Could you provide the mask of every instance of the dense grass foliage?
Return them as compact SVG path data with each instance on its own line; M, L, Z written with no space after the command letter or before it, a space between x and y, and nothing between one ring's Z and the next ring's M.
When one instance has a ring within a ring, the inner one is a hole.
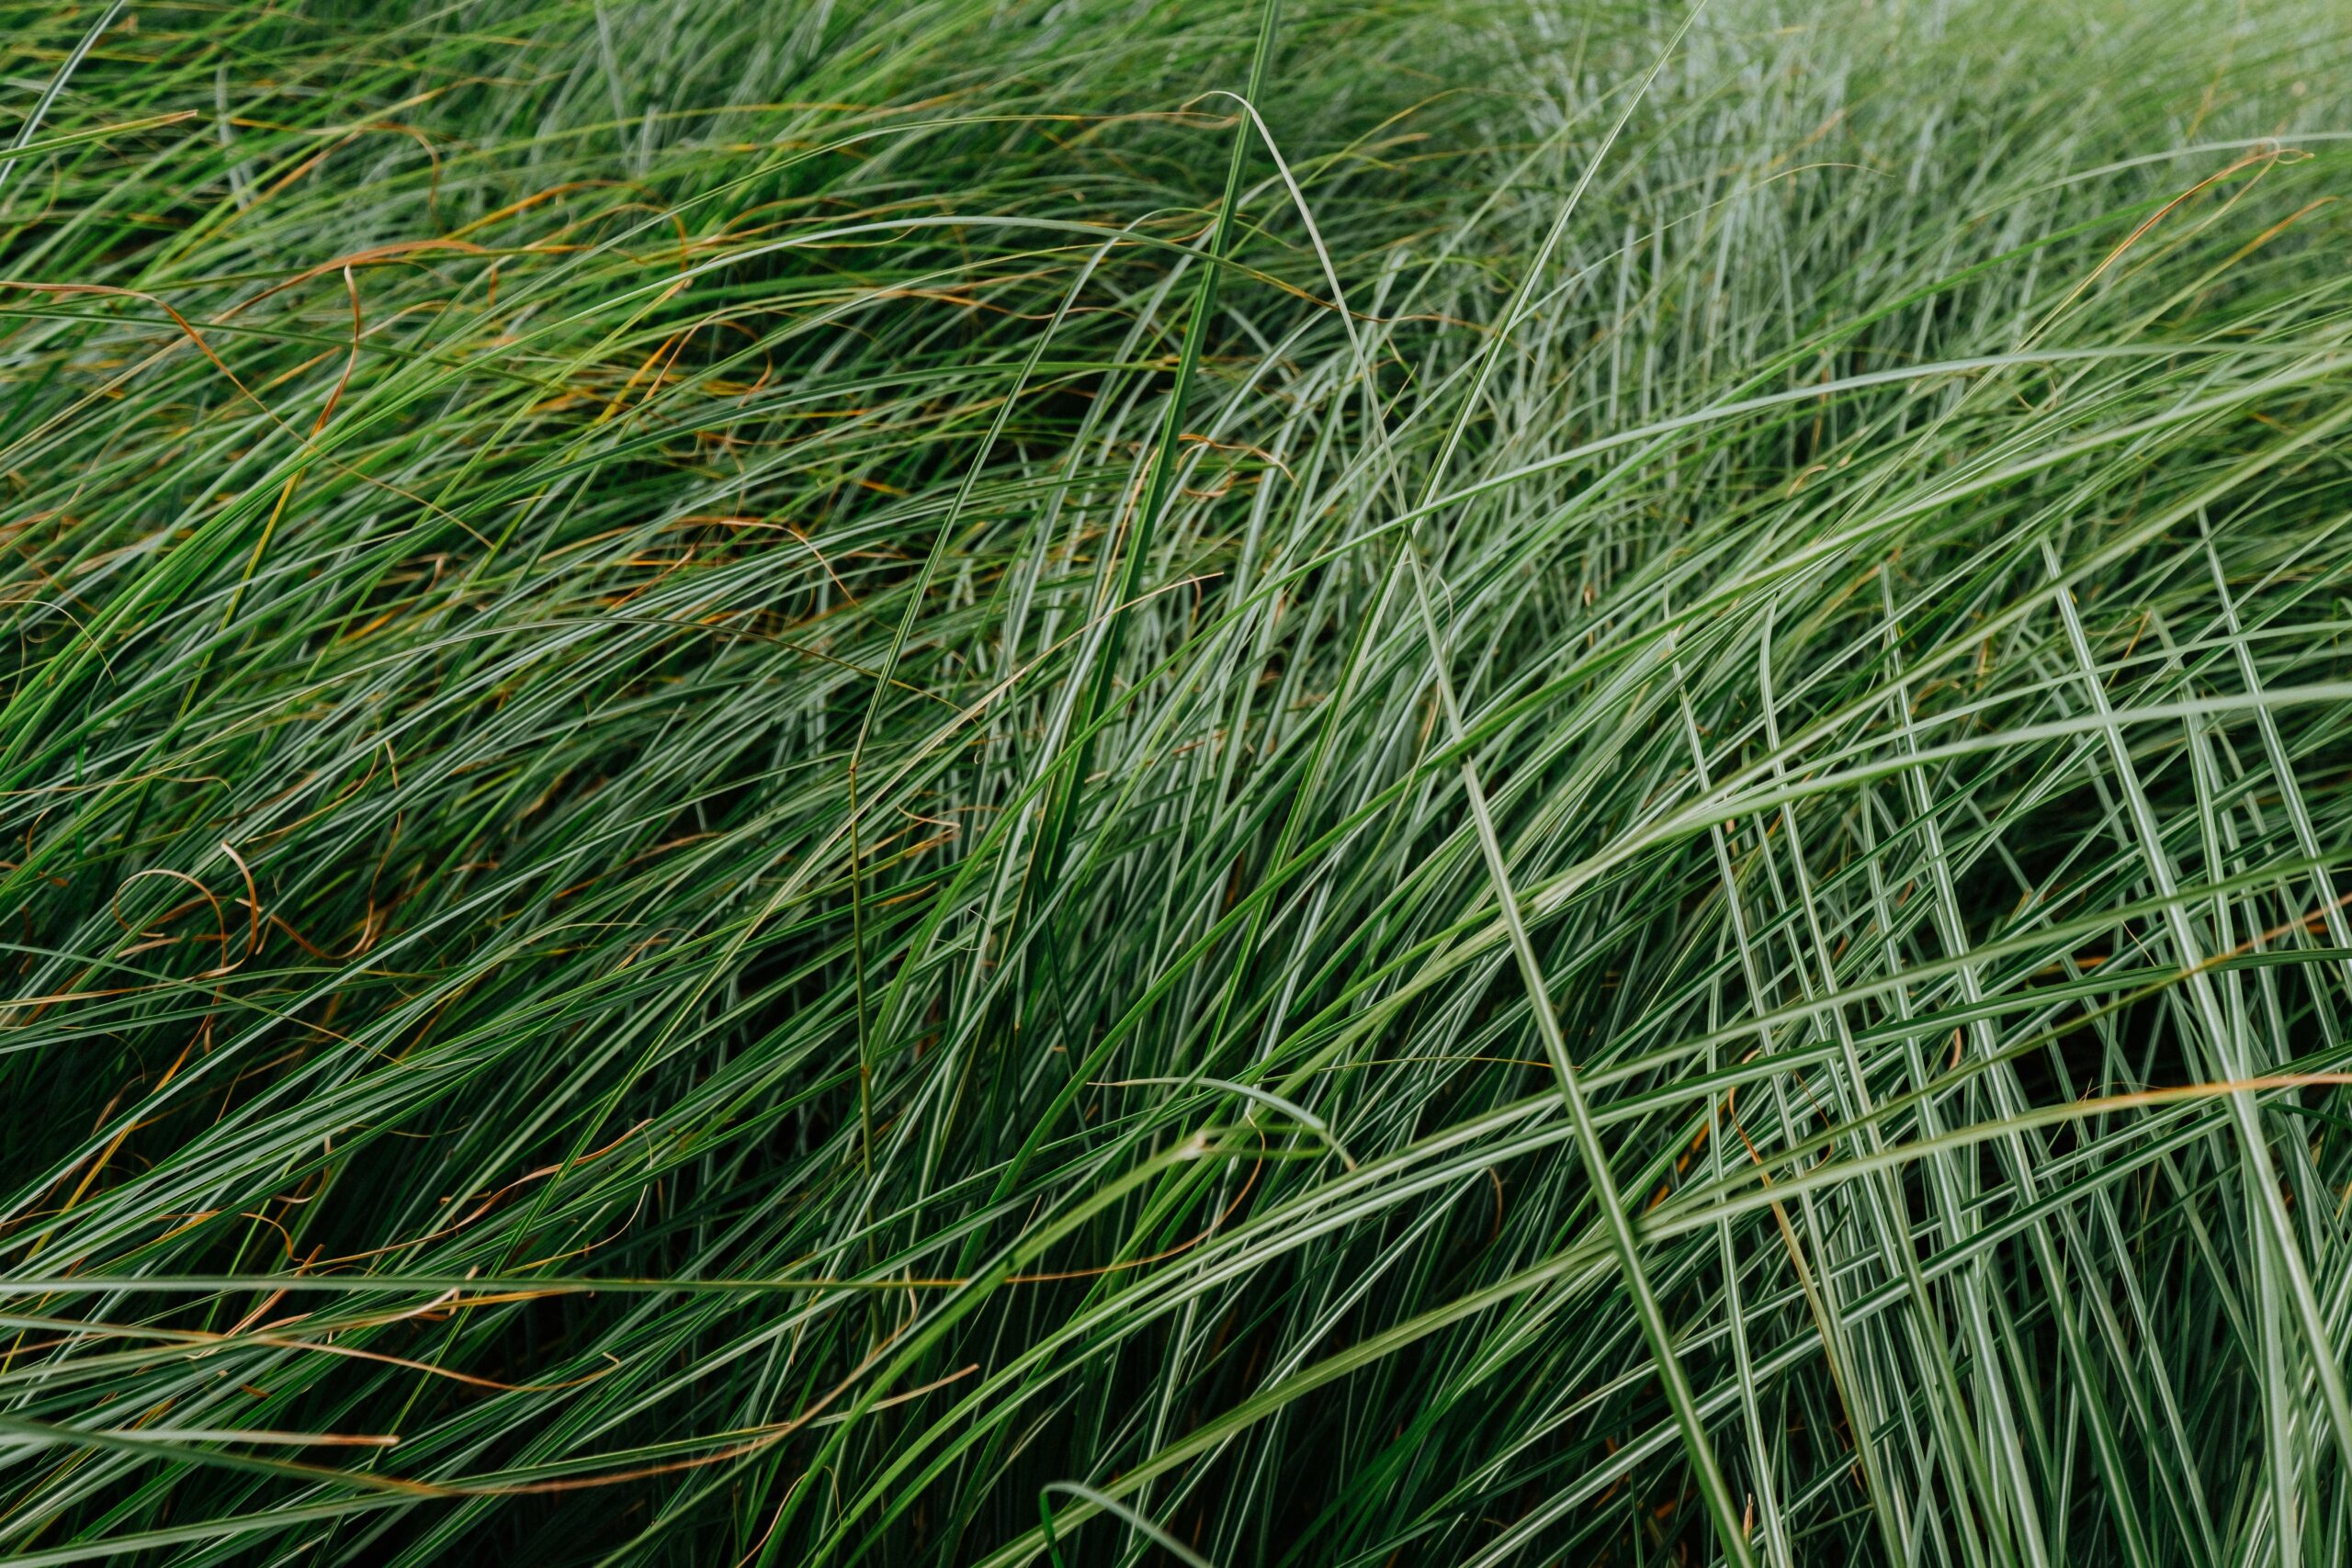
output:
M0 1557L12 1563L1340 1564L2345 1564L2352 1555L2352 16L2333 0L1718 0L1710 8L1456 0L506 0L179 4L0 5Z

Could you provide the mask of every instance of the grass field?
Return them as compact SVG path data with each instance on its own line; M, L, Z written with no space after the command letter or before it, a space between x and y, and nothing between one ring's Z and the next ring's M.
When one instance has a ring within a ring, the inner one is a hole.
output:
M9 1563L1275 1566L2352 1564L2352 15L2336 0L0 0L0 1560Z

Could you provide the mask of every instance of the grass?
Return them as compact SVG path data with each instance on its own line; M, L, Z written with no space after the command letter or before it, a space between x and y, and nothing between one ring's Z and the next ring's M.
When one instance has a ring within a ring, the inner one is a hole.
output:
M0 6L0 525L6 533L0 1027L0 1557L10 1562L899 1564L2312 1564L2352 1562L2352 642L2351 19L2320 0L1708 6L1091 0L79 4Z

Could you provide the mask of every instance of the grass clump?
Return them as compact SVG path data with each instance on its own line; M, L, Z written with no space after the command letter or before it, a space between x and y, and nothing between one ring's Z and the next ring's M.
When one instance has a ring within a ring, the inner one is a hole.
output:
M2352 498L2346 20L2326 4L1769 6L1014 2L313 4L13 6L0 182L0 465L10 649L0 768L6 958L0 1555L14 1563L2337 1563L2352 1547Z

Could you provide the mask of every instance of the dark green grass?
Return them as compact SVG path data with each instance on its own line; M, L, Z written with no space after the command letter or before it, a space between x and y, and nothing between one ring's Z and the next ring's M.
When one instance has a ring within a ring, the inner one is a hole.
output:
M2352 20L2332 3L1618 4L825 3L0 6L0 526L8 546L1 761L0 1559L11 1563L1385 1564L2342 1564L2351 1562L2352 1017Z

